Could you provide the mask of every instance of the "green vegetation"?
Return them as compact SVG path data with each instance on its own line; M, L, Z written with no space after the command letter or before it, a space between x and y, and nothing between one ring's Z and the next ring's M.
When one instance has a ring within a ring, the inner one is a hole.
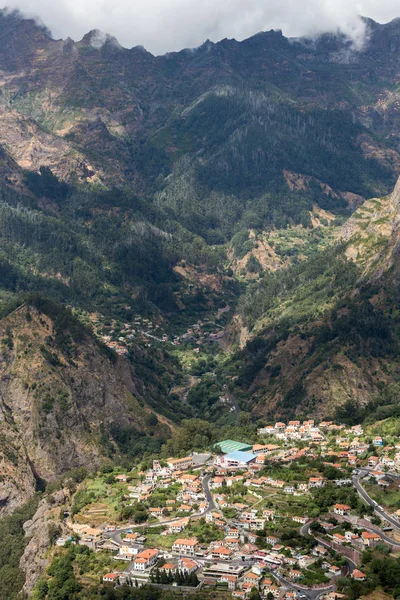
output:
M155 569L151 574L150 578L150 582L154 583L170 585L175 584L178 586L196 587L199 585L199 581L195 573L183 573L178 570L173 575L171 572L167 573L161 571L161 574L159 569Z
M368 550L363 553L361 569L367 576L365 582L359 582L348 579L343 579L339 580L338 590L345 592L349 600L355 600L372 592L373 590L380 589L394 598L400 598L400 588L399 584L400 578L400 559L389 555L377 547L373 550Z
M32 518L36 511L40 496L36 495L26 504L9 515L0 519L0 576L1 580L0 593L0 600L16 600L19 596L21 590L25 580L24 574L20 568L19 563L28 540L25 538L23 526L25 522Z

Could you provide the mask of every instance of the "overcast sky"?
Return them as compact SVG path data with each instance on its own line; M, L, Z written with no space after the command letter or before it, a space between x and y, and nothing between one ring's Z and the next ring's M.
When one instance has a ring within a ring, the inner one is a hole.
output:
M78 40L91 29L99 29L115 36L124 47L141 45L155 54L198 46L207 39L217 41L226 37L241 40L262 30L281 29L286 36L314 35L326 31L336 31L338 28L353 37L358 45L363 37L363 27L357 15L369 16L380 22L386 22L400 15L400 0L9 0L7 7L20 9L27 16L39 17L49 28L55 38L68 37Z

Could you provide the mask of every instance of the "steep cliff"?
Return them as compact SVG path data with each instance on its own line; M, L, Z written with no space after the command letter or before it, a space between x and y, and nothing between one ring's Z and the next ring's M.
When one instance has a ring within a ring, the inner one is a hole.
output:
M142 399L136 397L138 380L131 365L121 358L110 358L86 332L70 334L69 329L61 330L50 317L25 304L0 322L1 353L0 358L0 428L2 475L0 487L2 512L7 512L29 497L36 488L42 488L46 482L55 480L63 473L75 467L83 466L91 470L120 451L114 437L122 434L131 438L144 438L149 431L156 440L168 430L168 425L148 426L146 419L151 412ZM145 383L141 382L141 392L145 392Z
M365 277L377 279L391 270L397 277L399 265L400 234L399 230L400 218L400 178L393 192L388 196L381 198L376 198L366 201L343 226L341 236L346 245L346 255L360 266Z

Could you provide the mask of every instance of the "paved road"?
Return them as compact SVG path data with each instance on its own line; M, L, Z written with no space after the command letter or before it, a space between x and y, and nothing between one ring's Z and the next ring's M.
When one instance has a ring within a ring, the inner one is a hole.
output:
M290 582L280 575L274 571L273 575L281 584L287 587L296 591L300 595L302 595L309 600L315 600L321 595L333 590L335 586L331 585L327 586L328 587L313 590L311 589L304 589L294 583Z
M217 510L214 499L209 487L209 483L212 476L211 474L207 474L204 478L203 476L202 482L204 493L206 497L207 505L208 505L206 511L202 514L205 515L212 511Z
M353 484L358 493L363 500L368 504L373 507L376 514L390 523L396 531L400 532L400 525L398 521L392 517L392 515L386 512L378 506L376 502L371 498L361 484L360 479L358 475L353 475ZM389 540L389 543L394 541L385 536L386 540Z
M310 531L311 522L308 522L301 527L300 530L301 535L306 536L311 536L315 538L316 539ZM355 569L357 568L357 564L351 559L349 557L343 556L345 559L348 565L349 573L350 573ZM318 538L317 540L318 544L322 545L328 549L332 549L329 545L329 544L323 541Z
M283 576L276 572L274 572L273 575L281 584L294 590L309 600L316 600L321 595L333 590L335 585L327 585L326 587L313 590L314 589L305 589L298 585L284 578ZM311 523L305 523L300 529L300 534L306 537L310 535L309 531Z

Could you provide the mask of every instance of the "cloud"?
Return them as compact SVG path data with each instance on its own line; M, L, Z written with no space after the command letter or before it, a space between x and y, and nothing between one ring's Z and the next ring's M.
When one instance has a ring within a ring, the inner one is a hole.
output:
M26 16L40 18L49 28L56 38L69 36L77 40L90 30L97 29L112 34L125 47L141 45L156 54L197 46L207 39L217 41L225 37L243 39L263 30L282 29L286 36L315 35L324 32L341 30L359 45L364 36L364 26L358 15L368 16L380 22L386 22L400 15L400 0L347 0L111 0L34 0L9 0L7 6L12 9L19 9Z

